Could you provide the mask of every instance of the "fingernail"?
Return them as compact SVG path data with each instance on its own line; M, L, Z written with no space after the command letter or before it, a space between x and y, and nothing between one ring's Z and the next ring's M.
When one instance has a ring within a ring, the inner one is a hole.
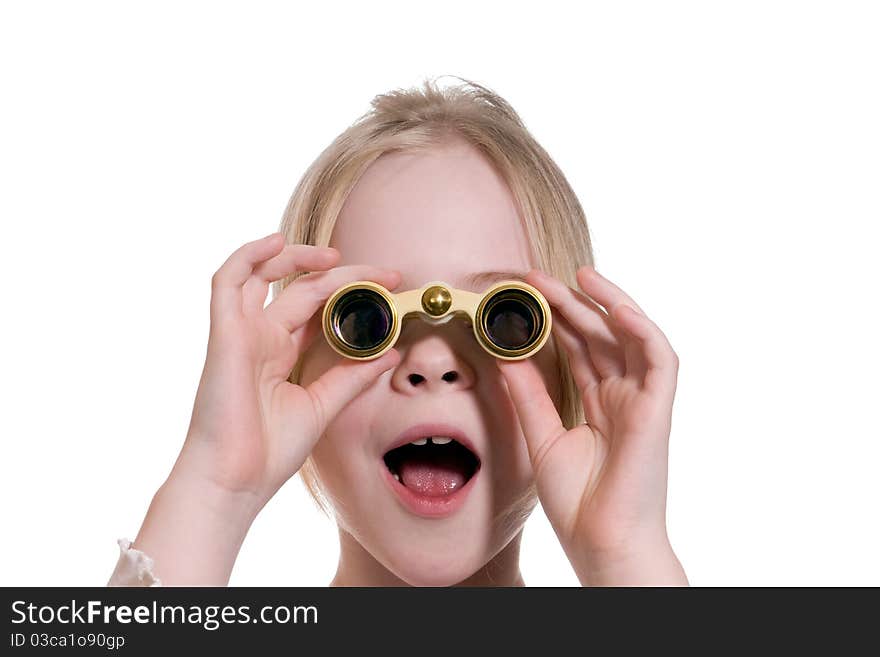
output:
M392 367L399 363L400 357L400 353L393 348L381 357L381 360L386 361L390 361L394 363L394 365L388 365L388 367Z

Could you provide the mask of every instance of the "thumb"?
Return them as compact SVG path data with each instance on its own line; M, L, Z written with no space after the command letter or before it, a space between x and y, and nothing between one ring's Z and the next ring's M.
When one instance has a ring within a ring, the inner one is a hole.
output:
M376 380L381 374L397 365L401 358L398 351L394 347L379 358L369 361L359 361L347 359L343 362L332 367L306 388L314 403L317 426L316 436L322 435L327 426L346 405Z

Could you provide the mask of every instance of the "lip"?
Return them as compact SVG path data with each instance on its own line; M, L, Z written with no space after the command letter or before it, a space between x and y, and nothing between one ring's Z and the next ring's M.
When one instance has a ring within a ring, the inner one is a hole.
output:
M453 438L467 448L477 456L478 462L477 468L464 486L449 495L439 496L418 495L395 479L386 465L383 458L378 459L382 478L408 511L423 518L437 519L451 516L463 506L481 471L481 459L472 442L463 432L451 425L440 423L423 423L409 428L397 437L382 454L409 443L422 437L437 435Z
M413 426L407 429L385 448L381 456L394 449L426 436L443 436L453 438L468 449L481 461L481 456L471 440L464 432L453 425L442 423L422 423Z

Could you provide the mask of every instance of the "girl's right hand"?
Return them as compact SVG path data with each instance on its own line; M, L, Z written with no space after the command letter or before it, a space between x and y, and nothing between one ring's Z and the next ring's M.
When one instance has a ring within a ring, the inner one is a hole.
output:
M194 404L190 427L174 470L222 492L251 498L255 513L298 471L321 435L340 410L400 359L395 349L372 361L341 360L308 386L295 385L286 380L301 355L321 329L321 313L325 302L338 287L357 280L371 280L393 290L399 283L400 273L366 265L351 265L332 269L341 254L335 249L303 245L286 245L280 232L244 245L233 253L213 276L207 357ZM265 303L270 284L296 271L309 271L289 285L266 307Z

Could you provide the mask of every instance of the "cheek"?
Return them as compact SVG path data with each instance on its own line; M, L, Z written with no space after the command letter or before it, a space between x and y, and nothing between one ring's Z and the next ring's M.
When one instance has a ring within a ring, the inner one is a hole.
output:
M353 475L361 474L365 461L365 444L369 422L366 412L366 405L355 400L339 412L312 450L312 458L321 473L322 479L329 484L341 484L348 488L351 482L359 479Z
M550 397L556 409L557 413L561 413L562 394L561 377L559 359L559 353L556 348L553 335L545 346L533 359L542 379L547 393Z
M531 485L533 477L527 446L518 419L515 408L504 386L499 386L495 397L496 401L491 405L490 412L493 435L492 439L491 468L493 487L502 505L521 494L523 490Z
M377 458L373 452L374 448L370 442L371 428L377 402L369 393L354 399L341 410L331 422L312 450L311 457L321 485L335 507L338 520L348 527L351 522L344 510L349 510L356 514L362 512L363 503L375 497L377 487L381 484Z
M306 350L301 359L301 363L299 384L305 387L317 379L325 372L340 361L342 357L332 350L322 335L318 335Z
M533 474L527 444L518 423L515 423L515 427L510 442L510 462L509 471L514 474L513 480L517 482L517 490L531 485L533 478Z
M494 489L504 496L516 496L533 483L533 473L527 444L518 419L515 406L510 398L506 384L499 371L495 400L491 407L493 426L497 427L498 439L494 442L493 459L497 466L497 471L493 473ZM561 392L556 349L551 339L533 359L542 377L545 386L558 411L561 403Z

